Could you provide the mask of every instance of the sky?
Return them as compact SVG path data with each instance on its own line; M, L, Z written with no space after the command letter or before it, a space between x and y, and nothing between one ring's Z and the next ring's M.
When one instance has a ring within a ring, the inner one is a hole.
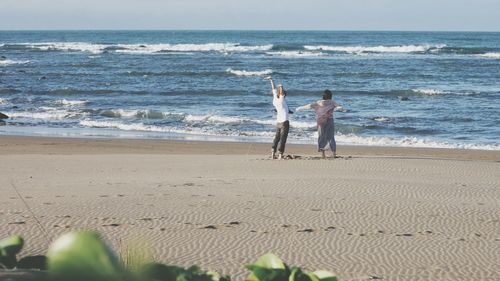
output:
M386 30L431 31L500 31L500 0L301 0L273 0L254 0L250 1L232 0L87 0L83 1L71 0L0 0L0 30L37 29L168 29L262 30Z

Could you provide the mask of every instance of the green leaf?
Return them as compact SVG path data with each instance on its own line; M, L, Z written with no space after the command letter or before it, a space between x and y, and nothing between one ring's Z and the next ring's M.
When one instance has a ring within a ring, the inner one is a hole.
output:
M304 273L300 268L294 267L296 268L293 268L291 273L289 277L289 281L317 281L317 278L313 277L311 277L311 275Z
M119 280L124 271L123 267L114 254L102 240L100 236L95 232L87 231L81 231L79 232L72 232L64 235L57 239L49 248L47 255L49 273L57 280L66 280L85 281L89 280L100 281L108 281Z
M271 253L269 253L262 256L253 264L252 265L264 268L273 269L284 269L287 267L286 266L282 260L277 256Z
M287 281L288 277L287 270L283 269L278 269L266 268L254 265L248 265L247 268L252 271L252 275L248 277L255 278L249 280L266 281Z
M217 272L211 271L210 271L205 274L211 278L211 281L230 281L230 277L226 275L220 276Z
M169 266L159 263L151 263L145 265L142 270L141 275L147 279L151 279L159 281L172 281L177 279L177 277L184 273L185 270L182 268L174 266Z
M253 264L248 265L245 267L252 272L246 280L259 281L288 281L288 268L284 262L277 256L271 253L269 253L262 256Z
M313 275L317 277L319 281L337 281L337 278L335 274L331 272L322 270L320 270L312 273Z
M8 238L1 240L0 241L0 256L14 256L21 251L22 248L24 244L24 241L22 237L17 235L15 235Z

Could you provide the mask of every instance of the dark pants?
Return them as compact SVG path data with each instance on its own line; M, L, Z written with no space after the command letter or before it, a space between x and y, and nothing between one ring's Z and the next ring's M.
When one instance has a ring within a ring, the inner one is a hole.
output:
M284 153L285 149L285 145L286 143L289 130L289 121L286 121L281 123L277 123L276 130L276 135L275 135L272 148L275 153L278 150L279 153Z
M329 119L325 124L318 125L318 151L323 151L327 149L327 145L329 145L332 152L336 152L336 145L334 129L334 124L333 119Z

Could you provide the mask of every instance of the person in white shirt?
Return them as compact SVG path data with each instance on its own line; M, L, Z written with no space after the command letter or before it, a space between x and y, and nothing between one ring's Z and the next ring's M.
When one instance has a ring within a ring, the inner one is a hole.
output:
M318 131L318 151L322 153L322 158L326 158L325 153L328 144L332 152L332 157L335 158L336 156L336 144L334 132L334 123L333 114L334 110L345 112L347 111L338 104L332 100L333 94L329 89L325 90L323 95L323 99L313 103L298 107L296 108L296 112L308 109L314 109L316 114L317 127Z
M290 125L289 124L289 109L286 102L286 92L281 84L276 87L272 77L266 78L271 81L272 90L273 98L273 105L277 112L277 119L276 132L273 143L272 147L271 158L274 159L276 158L276 152L278 152L278 159L283 159L284 152Z

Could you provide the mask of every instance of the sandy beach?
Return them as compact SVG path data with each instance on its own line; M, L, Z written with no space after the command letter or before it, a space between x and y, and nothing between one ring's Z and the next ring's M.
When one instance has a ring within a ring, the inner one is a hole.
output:
M283 258L288 264L302 266L309 270L324 269L336 272L340 280L461 280L500 280L500 151L339 146L340 159L318 160L314 146L288 145L287 152L301 159L277 161L268 159L269 144L248 143L182 142L154 140L78 139L20 137L0 136L0 238L19 233L27 240L23 255L44 254L50 242L60 234L76 229L94 229L102 233L116 250L129 241L141 241L157 260L181 266L199 265L204 269L229 274L236 280L244 280L248 272L242 266L271 251Z

